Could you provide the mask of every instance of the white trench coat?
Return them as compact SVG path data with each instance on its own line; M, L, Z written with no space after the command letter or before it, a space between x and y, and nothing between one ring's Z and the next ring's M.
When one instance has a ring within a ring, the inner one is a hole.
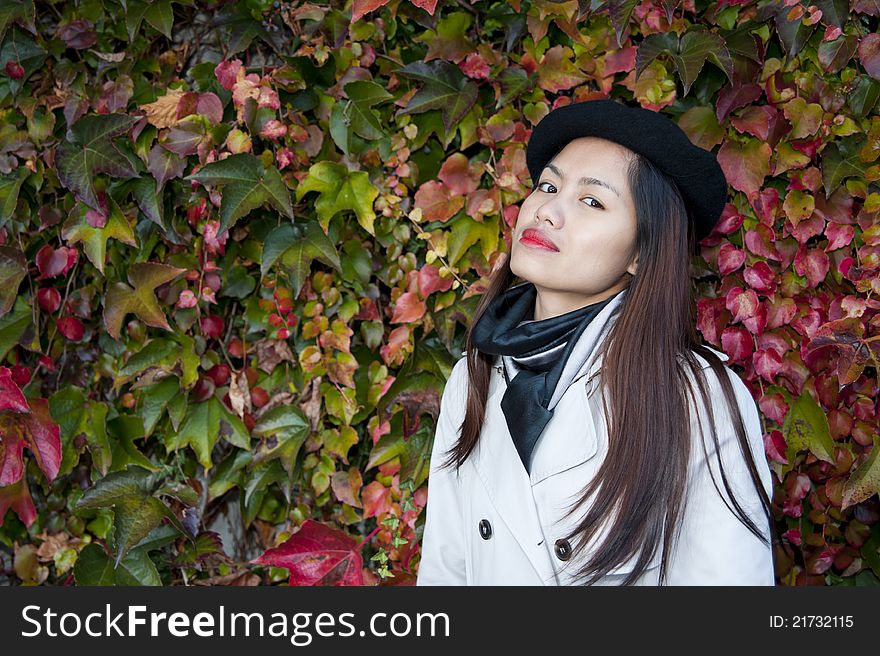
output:
M565 503L575 501L583 487L595 475L608 450L608 438L597 381L602 359L596 354L615 303L610 303L588 326L579 338L594 346L574 381L565 391L533 450L531 475L523 468L499 404L507 385L502 372L502 356L496 356L490 384L485 421L479 441L459 471L438 468L457 439L464 416L468 381L466 358L457 360L443 393L432 452L426 512L417 585L576 585L571 574L608 533L601 530L588 552L576 559L561 541L586 511L582 506L576 518L565 518ZM775 585L772 548L762 543L737 519L716 490L692 419L693 448L681 532L667 565L667 585ZM740 449L717 378L707 369L707 377L725 472L741 505L767 537L770 531ZM761 426L756 406L744 383L728 369L765 491L772 497L772 476L764 452ZM711 434L707 430L703 439L717 485L732 508L720 475ZM635 556L598 581L596 585L619 585L637 562ZM662 547L635 585L658 585ZM707 418L701 406L696 414L706 427Z

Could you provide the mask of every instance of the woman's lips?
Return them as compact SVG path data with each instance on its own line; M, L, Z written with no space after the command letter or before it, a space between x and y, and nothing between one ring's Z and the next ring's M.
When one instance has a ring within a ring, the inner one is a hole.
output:
M526 229L522 234L520 238L520 242L529 247L556 252L559 250L551 240L538 230L530 229Z

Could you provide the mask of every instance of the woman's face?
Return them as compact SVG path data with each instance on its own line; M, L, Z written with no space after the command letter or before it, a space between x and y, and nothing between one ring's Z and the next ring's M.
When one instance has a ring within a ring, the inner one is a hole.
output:
M614 142L595 137L581 137L571 141L545 166L534 189L522 203L512 238L511 269L514 274L536 285L537 295L534 319L539 320L558 315L610 297L626 287L635 271L636 212L628 184L626 171L632 151ZM550 246L542 247L533 239L548 241Z

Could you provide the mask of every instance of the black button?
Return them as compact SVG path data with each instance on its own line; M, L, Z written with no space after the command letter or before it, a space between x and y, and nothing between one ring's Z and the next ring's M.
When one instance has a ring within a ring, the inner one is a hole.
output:
M566 539L560 539L555 542L555 552L558 558L563 561L567 561L571 556L572 552L570 542Z
M490 522L486 519L482 519L479 523L479 529L481 537L486 540L490 539L492 535L492 528Z

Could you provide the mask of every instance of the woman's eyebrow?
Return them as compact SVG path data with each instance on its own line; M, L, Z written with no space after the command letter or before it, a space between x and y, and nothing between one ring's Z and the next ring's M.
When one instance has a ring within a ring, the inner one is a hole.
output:
M588 176L583 176L578 181L579 186L589 186L591 185L600 186L608 189L614 193L619 197L622 195L610 184L602 180ZM547 168L551 169L555 174L564 179L563 173L553 164L546 164Z

